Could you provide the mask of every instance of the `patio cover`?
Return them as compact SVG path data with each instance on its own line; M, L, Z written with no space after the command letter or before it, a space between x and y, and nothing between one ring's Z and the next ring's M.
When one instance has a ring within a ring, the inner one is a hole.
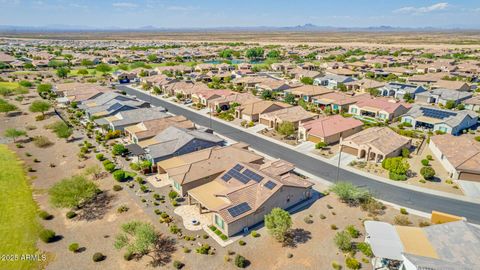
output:
M384 258L394 260L403 261L402 252L404 252L404 248L395 228L390 224L384 222L372 221L365 221L365 227L367 236L365 241L370 244L374 255L378 258Z
M130 145L126 145L125 147L131 154L135 156L144 155L146 153L144 149L142 148L137 144L128 144Z
M217 196L217 194L225 193L227 191L227 187L219 182L214 180L203 185L197 187L188 191L188 194L196 200L205 207L211 211L215 211L231 203L227 198L221 196Z

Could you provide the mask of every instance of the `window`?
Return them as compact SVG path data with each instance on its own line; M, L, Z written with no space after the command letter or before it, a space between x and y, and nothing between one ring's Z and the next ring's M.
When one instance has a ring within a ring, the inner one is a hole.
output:
M380 119L385 119L386 117L386 115L382 113L380 113L379 116Z
M174 185L175 189L179 190L180 192L180 184L179 183L174 181Z
M447 128L445 127L439 127L439 131L446 133L447 132Z
M224 229L224 223L223 219L222 219L217 215L215 215L215 224L219 227L223 229Z
M351 112L352 114L356 114L357 112L357 108L351 108Z

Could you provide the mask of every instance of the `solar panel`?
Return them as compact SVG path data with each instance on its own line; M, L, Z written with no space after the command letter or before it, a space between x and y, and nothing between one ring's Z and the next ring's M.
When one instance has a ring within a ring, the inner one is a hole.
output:
M264 177L248 169L246 169L243 173L243 174L251 179L252 179L257 182L260 182Z
M423 112L424 116L438 119L442 119L457 115L455 112L451 112L438 110L430 108L423 108L423 107L419 109Z
M221 178L222 180L227 181L231 179L232 177L228 174L224 174Z
M229 176L230 175L234 178L245 184L251 179L247 177L241 173L233 169L228 172Z
M236 165L235 165L233 169L237 171L239 171L245 167L239 164Z
M265 187L271 190L274 188L275 188L275 187L277 184L271 181L269 181L263 185L265 186Z
M248 203L245 202L235 206L228 209L227 209L230 214L232 217L236 217L250 210L251 210L251 208L248 204Z

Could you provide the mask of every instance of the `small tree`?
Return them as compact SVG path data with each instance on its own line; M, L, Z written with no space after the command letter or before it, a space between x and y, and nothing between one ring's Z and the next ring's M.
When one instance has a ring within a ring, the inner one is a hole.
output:
M61 78L65 78L67 77L69 72L70 72L70 69L69 69L65 67L61 67L56 70L56 72L57 76Z
M265 100L269 100L273 99L273 92L269 90L266 90L261 93L261 98Z
M269 231L269 232L277 241L284 242L286 239L286 235L288 231L292 226L292 222L290 214L286 211L280 208L274 208L269 214L265 215L264 222L265 220L265 225Z
M410 150L408 148L404 147L403 149L402 147L402 157L405 158L409 158L410 154Z
M58 182L51 187L48 192L50 196L50 201L53 206L57 207L68 208L72 208L77 206L84 202L89 200L93 198L97 193L98 188L96 184L92 182L87 180L84 176L77 175L70 178L64 179Z
M97 64L96 70L103 73L105 76L105 73L107 73L111 71L112 69L108 64L102 63L98 65Z
M38 100L36 101L35 101L30 105L29 110L32 112L41 112L42 114L43 117L45 113L45 112L49 110L51 108L51 104L50 103L45 101Z
M0 112L6 113L8 116L8 113L14 111L18 109L15 105L11 104L6 101L2 99L0 99Z
M112 153L114 155L121 155L127 152L127 150L123 144L116 144L113 146Z
M26 136L26 132L22 130L20 130L13 128L8 128L10 129L6 129L4 133L4 136L8 138L12 138L14 142L16 142L16 138L23 136Z
M239 268L245 268L246 266L246 261L245 257L244 257L241 255L237 254L234 261L235 266L237 266Z
M313 85L314 80L312 79L314 78L308 77L302 77L301 80L301 82L307 85Z
M350 235L347 231L343 231L341 232L337 232L334 238L334 241L337 247L344 252L349 251L352 249L352 239Z
M294 105L296 103L295 96L293 94L289 93L287 93L284 99L284 102L290 104Z
M295 127L293 123L292 122L284 121L279 125L277 129L279 133L286 136L290 136L294 134L295 132Z

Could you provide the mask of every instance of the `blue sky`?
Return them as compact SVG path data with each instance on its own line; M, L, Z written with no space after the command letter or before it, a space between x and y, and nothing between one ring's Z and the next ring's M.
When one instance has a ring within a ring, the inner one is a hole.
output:
M467 27L480 28L480 0L439 1L419 0L414 1L388 0L248 0L231 1L227 0L105 0L0 0L0 25L40 26L49 25L75 25L99 27L139 27L148 25L173 28L192 27L245 26L290 26L311 23L317 25L360 27L386 25L404 27Z

